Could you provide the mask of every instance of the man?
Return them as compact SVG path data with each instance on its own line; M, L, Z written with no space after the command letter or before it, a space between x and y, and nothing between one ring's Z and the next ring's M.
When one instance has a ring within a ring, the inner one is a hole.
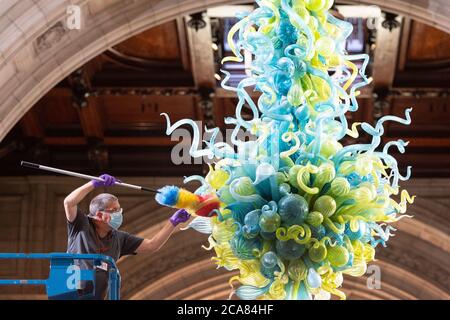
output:
M191 217L184 209L178 210L151 239L144 239L123 231L118 230L122 223L122 210L117 197L108 193L103 193L96 196L90 203L88 215L83 214L77 206L94 188L113 186L117 180L112 176L105 174L100 176L104 182L93 180L76 189L65 198L64 205L68 229L68 253L87 254L101 254L111 256L116 262L121 256L139 253L152 253L158 251L169 238L177 225L186 221ZM86 260L80 260L76 262L81 269L96 269L95 293L90 282L82 282L79 292L81 299L89 293L93 293L95 299L104 299L107 291L107 273L104 266L94 266Z

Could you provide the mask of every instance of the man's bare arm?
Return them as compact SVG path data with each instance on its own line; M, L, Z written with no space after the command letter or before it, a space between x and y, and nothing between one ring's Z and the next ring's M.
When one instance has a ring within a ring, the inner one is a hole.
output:
M89 182L71 192L64 200L64 206L66 217L69 222L73 222L75 220L77 212L77 206L86 196L88 194L94 189L92 182Z
M157 232L157 234L150 239L145 239L141 244L136 251L137 253L142 252L146 252L146 253L158 251L165 243L169 238L177 225L181 223L187 222L192 216L184 209L180 209L175 212L165 224L161 230Z
M144 240L141 244L136 251L138 253L150 253L158 251L166 242L169 239L175 228L170 221L167 221L161 230L154 236L150 239L144 239Z

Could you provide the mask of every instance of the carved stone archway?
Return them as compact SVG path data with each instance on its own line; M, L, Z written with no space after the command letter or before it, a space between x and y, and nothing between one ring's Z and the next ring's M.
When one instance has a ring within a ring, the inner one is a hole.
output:
M207 0L202 1L192 0L140 0L130 1L106 0L102 1L74 0L70 2L81 7L83 20L81 29L68 31L64 26L67 4L63 1L28 1L17 0L0 3L1 30L0 35L0 141L32 106L46 93L60 81L76 69L108 48L144 30L180 16L200 11L212 6L237 3L243 1ZM427 1L415 0L357 0L343 2L377 5L386 10L410 17L448 32L450 28L450 7L445 5L445 0L431 0Z

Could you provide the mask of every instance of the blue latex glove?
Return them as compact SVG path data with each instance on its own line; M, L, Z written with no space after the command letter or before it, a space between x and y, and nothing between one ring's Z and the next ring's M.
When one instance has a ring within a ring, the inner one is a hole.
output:
M177 226L179 224L187 221L192 216L184 209L179 209L172 215L170 219L169 219L173 226Z
M107 174L103 174L98 178L100 178L105 181L90 180L95 188L102 187L109 187L115 185L115 183L119 181L114 177Z

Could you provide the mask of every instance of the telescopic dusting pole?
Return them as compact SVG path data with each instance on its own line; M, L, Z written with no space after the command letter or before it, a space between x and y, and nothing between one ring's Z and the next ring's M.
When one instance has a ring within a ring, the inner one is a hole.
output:
M37 164L25 161L21 161L21 166L53 172L65 175L81 178L91 180L95 180L99 181L104 182L104 180L98 177L93 176L65 170ZM120 182L118 181L114 184L116 185L133 189L145 191L155 193L159 193L159 191L145 187L126 183Z

